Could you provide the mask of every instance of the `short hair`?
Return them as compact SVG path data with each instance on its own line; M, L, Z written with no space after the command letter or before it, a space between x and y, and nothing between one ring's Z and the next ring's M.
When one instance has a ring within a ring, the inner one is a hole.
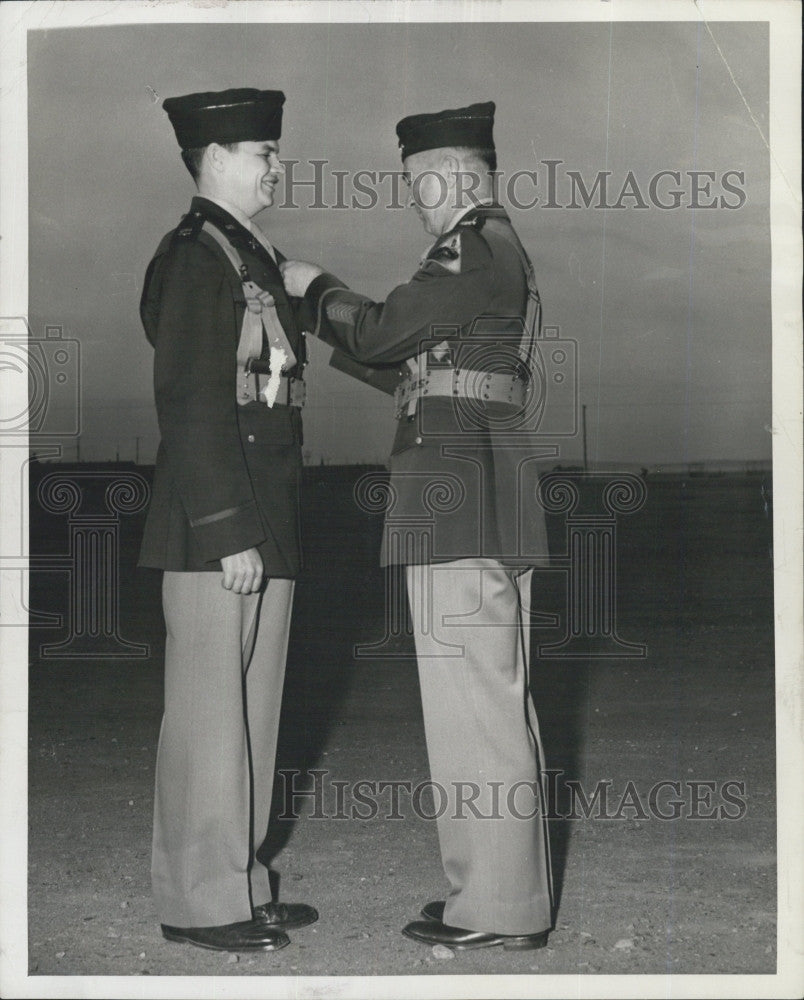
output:
M191 175L194 181L198 180L205 151L209 145L204 146L186 149L181 150L181 156L184 163ZM219 145L231 152L237 148L240 143L219 143Z
M468 147L456 147L464 157L478 160L485 165L490 173L494 173L497 169L497 159L496 150L492 148Z

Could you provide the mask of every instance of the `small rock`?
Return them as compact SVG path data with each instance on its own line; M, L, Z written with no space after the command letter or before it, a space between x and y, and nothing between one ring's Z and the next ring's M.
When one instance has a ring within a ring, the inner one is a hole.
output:
M239 961L239 955L233 953L228 956L227 960L227 964L237 964Z
M119 904L121 909L125 909L129 908L129 904L130 905L128 901L123 901Z
M614 950L630 951L634 946L634 940L626 938L622 938L617 941L613 946Z
M139 957L140 960L144 960L146 958L146 954L145 952L141 952L138 957Z
M129 806L133 806L134 804L134 800L129 800L128 803Z
M448 947L442 944L438 944L432 947L432 953L435 958L439 960L450 960L455 957L454 952Z
M61 959L65 957L66 952L62 951L56 953L56 955L57 959Z

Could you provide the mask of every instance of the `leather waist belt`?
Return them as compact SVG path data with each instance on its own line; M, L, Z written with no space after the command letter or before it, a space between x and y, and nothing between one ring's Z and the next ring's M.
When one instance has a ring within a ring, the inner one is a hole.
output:
M251 366L247 366L245 370L240 373L238 400L241 404L254 401L268 405L264 391L269 385L272 376L267 372L257 372ZM306 385L303 379L288 376L282 371L276 396L271 405L292 406L300 409L304 406L306 399Z
M399 384L395 392L396 412L397 419L414 413L418 399L429 396L471 399L481 403L490 402L505 403L517 408L525 406L528 390L527 384L519 376L506 374L463 369L446 368L442 369L427 369L423 375L408 375Z

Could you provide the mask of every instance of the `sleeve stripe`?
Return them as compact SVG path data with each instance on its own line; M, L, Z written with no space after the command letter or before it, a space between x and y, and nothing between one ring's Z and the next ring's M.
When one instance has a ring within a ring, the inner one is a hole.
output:
M195 519L190 519L190 525L194 528L217 522L234 516L250 507L251 502L223 510Z

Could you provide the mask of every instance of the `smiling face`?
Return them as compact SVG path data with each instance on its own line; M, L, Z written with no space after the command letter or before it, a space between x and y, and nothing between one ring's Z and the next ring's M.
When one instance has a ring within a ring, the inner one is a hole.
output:
M284 174L284 169L278 158L279 145L276 140L241 141L231 150L215 145L212 165L219 194L237 207L250 218L274 203L274 191L280 175Z

